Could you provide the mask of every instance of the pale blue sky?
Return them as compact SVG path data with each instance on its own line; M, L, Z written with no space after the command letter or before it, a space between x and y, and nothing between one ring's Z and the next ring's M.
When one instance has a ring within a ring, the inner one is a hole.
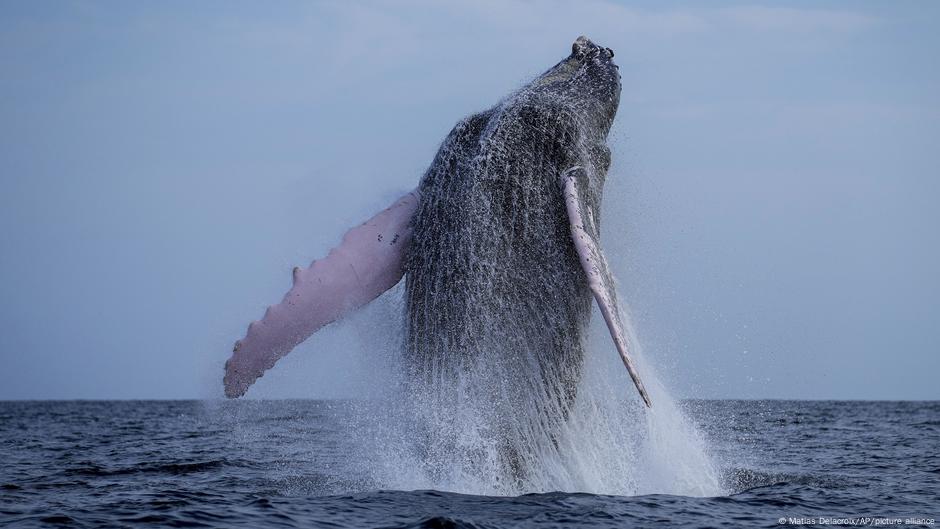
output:
M940 236L940 3L791 3L784 7L753 3L479 2L464 4L408 1L392 3L7 2L0 7L0 398L177 398L221 396L221 367L235 338L289 287L289 269L324 254L344 231L416 184L445 134L462 116L486 107L566 55L581 33L614 50L625 81L620 111L610 142L614 156L605 203L605 240L647 354L680 397L940 399ZM368 380L375 335L397 327L390 301L323 333L287 358L252 391L254 396L352 396Z

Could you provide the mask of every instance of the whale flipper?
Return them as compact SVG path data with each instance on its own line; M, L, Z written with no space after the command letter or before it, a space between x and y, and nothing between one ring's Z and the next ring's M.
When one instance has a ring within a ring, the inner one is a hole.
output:
M588 184L587 174L581 166L575 166L564 172L560 179L570 226L571 236L591 290L602 313L615 345L628 372L647 406L651 407L651 402L627 349L625 334L614 282L605 257L601 249L597 224L586 201L582 187Z
M412 191L363 224L348 231L339 246L331 250L325 258L314 261L307 269L293 268L293 285L279 304L269 307L262 319L251 324L245 337L235 343L232 356L225 364L224 386L226 396L233 399L242 396L253 382L296 346L322 327L337 320L350 311L368 303L399 282L403 274L403 258L410 244L412 233L411 221L418 203L418 191Z

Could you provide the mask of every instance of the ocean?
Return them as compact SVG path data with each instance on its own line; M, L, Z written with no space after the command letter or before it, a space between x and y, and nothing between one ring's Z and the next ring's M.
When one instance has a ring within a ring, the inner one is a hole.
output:
M714 463L720 488L704 494L670 494L671 485L644 475L623 476L638 495L610 494L602 490L544 490L514 495L467 494L474 487L458 485L448 490L424 489L420 480L408 482L415 470L362 449L364 436L374 445L374 432L361 432L364 405L354 401L0 401L0 527L394 527L398 528L595 527L746 527L882 525L932 526L940 513L940 402L780 401L680 401L677 405L683 417L699 432L708 458Z

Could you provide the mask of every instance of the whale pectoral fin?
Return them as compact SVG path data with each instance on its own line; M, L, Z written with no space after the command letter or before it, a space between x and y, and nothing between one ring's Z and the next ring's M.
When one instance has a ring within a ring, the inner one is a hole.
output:
M412 191L369 220L345 234L340 245L330 251L326 258L314 261L307 269L293 268L293 286L279 304L269 307L262 319L251 324L245 337L235 343L232 356L225 364L224 386L226 397L233 398L242 396L253 382L296 346L322 327L337 320L350 311L366 304L399 282L403 274L403 259L412 237L411 220L418 204L418 191Z
M578 165L562 173L560 180L570 226L570 233L590 288L603 315L612 338L623 362L636 387L647 406L651 407L651 402L627 349L627 344L622 317L617 299L615 284L606 259L601 249L597 225L586 200L584 189L588 182L585 170Z

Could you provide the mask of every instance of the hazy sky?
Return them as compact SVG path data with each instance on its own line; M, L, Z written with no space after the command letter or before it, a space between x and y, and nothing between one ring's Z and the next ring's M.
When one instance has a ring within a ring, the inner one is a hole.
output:
M0 11L0 398L185 398L221 396L222 364L244 329L289 288L291 267L325 254L343 232L415 185L449 129L466 114L483 109L567 55L580 33L614 49L625 84L611 144L614 156L603 217L605 244L648 355L680 397L940 399L940 212L940 3L790 3L785 7L746 3L497 2L458 4L416 1L377 3L268 3L202 2L5 2ZM370 365L374 335L398 328L393 300L324 331L284 360L251 391L253 396L355 396Z

